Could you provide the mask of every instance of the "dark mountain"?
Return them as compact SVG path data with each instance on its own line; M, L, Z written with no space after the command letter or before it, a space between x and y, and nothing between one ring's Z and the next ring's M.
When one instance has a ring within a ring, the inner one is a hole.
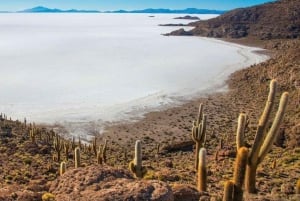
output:
M222 14L226 12L227 11L215 10L201 9L193 8L189 8L182 10L174 10L160 8L160 9L147 8L149 9L137 10L128 11L126 10L110 11L106 11L106 13L168 13L185 14Z
M211 37L226 38L241 38L246 36L261 39L270 39L293 38L300 38L300 0L281 0L270 3L266 3L261 5L245 8L236 9L226 13L216 18L204 21L199 21L188 24L196 27L192 30L187 32L185 31L176 31L169 34L170 35L195 35Z
M19 11L17 12L24 13L99 13L99 11L93 10L78 10L74 9L66 10L55 9L57 8L52 9L40 6L39 6L37 7L36 7Z

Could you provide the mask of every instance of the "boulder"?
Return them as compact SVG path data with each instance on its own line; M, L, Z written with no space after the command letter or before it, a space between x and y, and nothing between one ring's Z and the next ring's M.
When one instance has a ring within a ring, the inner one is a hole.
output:
M159 181L134 179L128 170L106 166L95 165L87 167L69 170L51 184L49 191L56 196L56 201L66 201L64 200L81 201L93 200L102 201L121 201L125 200L132 201L144 200L151 201L174 201L173 194L170 187L166 183Z

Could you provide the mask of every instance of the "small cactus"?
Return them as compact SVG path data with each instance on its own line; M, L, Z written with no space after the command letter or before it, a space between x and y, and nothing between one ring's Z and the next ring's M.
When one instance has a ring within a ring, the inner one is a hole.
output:
M129 170L133 173L134 173L137 178L142 178L145 174L146 173L146 169L142 166L142 151L141 144L140 140L137 140L135 144L135 155L134 160L129 163Z
M61 176L65 173L66 169L66 163L65 162L61 162L60 167L60 176Z
M207 190L207 175L206 158L206 150L205 148L201 148L200 150L199 157L198 172L198 176L197 185L198 191L202 192L206 192Z
M205 142L206 138L206 117L207 116L203 115L203 105L201 104L200 103L198 117L196 123L195 121L193 122L192 133L192 138L193 140L196 144L195 161L195 165L196 171L198 170L199 156L199 152L202 147L204 147Z
M78 147L76 148L75 149L75 160L74 158L75 162L75 168L81 167L80 166L80 148Z

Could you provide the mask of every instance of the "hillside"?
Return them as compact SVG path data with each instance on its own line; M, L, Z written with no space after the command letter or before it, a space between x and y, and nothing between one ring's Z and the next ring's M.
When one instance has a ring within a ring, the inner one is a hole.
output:
M236 9L228 12L216 18L205 21L199 21L188 24L196 27L189 32L179 31L175 31L169 34L172 35L194 35L210 37L225 38L233 38L252 37L260 39L283 39L300 38L300 0L283 0L274 2L246 8Z

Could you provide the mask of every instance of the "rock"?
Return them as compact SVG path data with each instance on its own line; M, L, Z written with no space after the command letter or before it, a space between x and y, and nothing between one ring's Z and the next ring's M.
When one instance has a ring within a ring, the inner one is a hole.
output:
M282 184L281 187L281 192L288 195L291 194L295 193L294 192L294 186L290 184Z
M112 200L116 201L131 200L168 201L174 201L173 194L170 187L165 182L150 180L135 180L128 170L114 168L107 166L99 166L96 165L83 168L73 169L68 171L51 184L49 191L56 196L56 201L60 201L71 200L76 201L95 200L108 201Z
M190 36L193 34L189 31L185 31L182 27L181 29L174 31L168 34L163 34L166 36L171 36L169 35L176 36Z
M187 185L180 184L176 184L172 186L172 190L174 195L174 201L199 201L200 195L200 193L194 187Z

